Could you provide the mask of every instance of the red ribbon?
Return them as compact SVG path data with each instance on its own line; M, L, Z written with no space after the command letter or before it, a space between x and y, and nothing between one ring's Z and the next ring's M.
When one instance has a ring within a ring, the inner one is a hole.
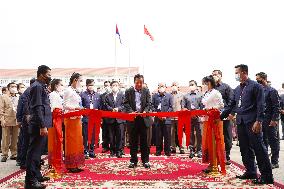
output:
M133 121L136 116L148 117L146 116L155 117L178 117L178 137L180 145L182 144L183 132L183 128L185 129L186 139L186 145L188 146L190 143L190 138L191 118L198 116L208 116L209 118L208 122L210 127L214 127L214 133L217 134L218 128L213 126L215 125L214 121L220 119L220 113L217 109L203 110L184 111L170 112L161 112L139 113L131 113L115 112L89 109L78 110L80 111L70 112L63 115L64 119L65 118L80 116L86 116L89 118L88 125L88 141L91 145L92 135L95 128L95 144L99 143L98 142L102 118L112 118L125 120L129 121ZM223 156L224 152L220 152L218 149L217 155L221 166L222 173L225 171L225 161ZM59 114L54 114L53 119L58 119L58 116L63 117ZM216 146L220 145L220 140L216 140Z

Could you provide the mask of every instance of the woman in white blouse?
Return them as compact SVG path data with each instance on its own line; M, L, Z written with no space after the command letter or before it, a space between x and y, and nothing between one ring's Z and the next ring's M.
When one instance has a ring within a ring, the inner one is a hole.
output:
M53 124L53 127L48 130L48 159L49 165L50 165L58 172L62 170L62 165L63 161L62 156L62 145L59 139L58 134L59 130L55 128ZM58 109L62 110L63 108L63 100L61 94L63 90L63 85L61 80L59 79L53 79L51 83L51 92L49 95L50 104L52 112L56 109ZM61 133L63 129L60 129Z
M73 117L64 119L65 131L65 166L69 171L73 173L77 173L83 171L81 168L84 166L85 157L84 156L83 142L82 129L81 117ZM78 73L73 73L70 79L69 87L65 91L63 97L63 108L65 113L72 112L76 111L81 109L81 99L80 94L81 88L83 84L82 76Z
M219 132L214 134L213 129L209 124L208 121L205 121L204 124L202 140L203 156L203 162L205 163L209 163L209 164L208 168L204 170L205 173L209 173L213 170L215 173L217 168L218 167L212 165L219 163L217 162L219 161L216 162L217 151L223 151L224 156L225 156L224 145L223 126L223 122L219 119L215 119L217 120L214 120L214 127L218 127L217 131ZM212 109L216 109L220 111L224 108L224 105L221 93L217 90L215 88L216 84L214 79L213 76L208 76L203 78L202 82L206 92L205 93L202 99L202 104L204 105L204 109L208 110ZM221 141L219 142L223 145L219 146L216 146L216 140Z

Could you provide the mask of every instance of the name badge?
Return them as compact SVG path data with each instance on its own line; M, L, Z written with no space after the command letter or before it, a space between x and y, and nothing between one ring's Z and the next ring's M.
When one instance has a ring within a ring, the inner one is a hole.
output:
M93 104L91 102L90 107L90 109L93 109Z
M238 106L240 109L241 105L241 99L239 99Z
M161 110L161 103L159 103L158 108L158 110Z

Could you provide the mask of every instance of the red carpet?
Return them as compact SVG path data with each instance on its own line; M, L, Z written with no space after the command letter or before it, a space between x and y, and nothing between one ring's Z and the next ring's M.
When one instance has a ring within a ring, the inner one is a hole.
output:
M198 188L239 189L245 188L248 189L263 188L267 189L278 188L284 188L284 186L280 184L260 186L255 186L249 181L241 181L235 178L236 174L241 174L244 170L235 164L234 164L227 167L227 175L215 178L205 174L201 171L208 166L201 163L200 159L195 158L192 160L188 158L188 154L182 155L178 154L170 157L162 156L158 157L151 155L150 159L151 165L151 169L145 169L140 163L136 169L129 169L128 166L130 157L127 155L122 158L110 158L108 154L98 154L98 158L87 160L87 161L83 172L76 174L66 173L63 178L51 180L47 184L49 189L61 189L65 188L72 189L78 188L82 189L101 188L107 189L112 188ZM21 170L0 181L0 188L23 188L25 174ZM43 169L44 174L48 172L47 165ZM153 154L155 150L151 149Z

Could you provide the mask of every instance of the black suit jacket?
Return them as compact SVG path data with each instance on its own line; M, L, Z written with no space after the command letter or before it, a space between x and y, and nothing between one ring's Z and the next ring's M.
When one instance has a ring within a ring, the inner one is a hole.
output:
M119 108L118 109L119 112L123 111L124 94L122 92L118 92L116 99L116 101L115 102L113 93L110 93L106 95L104 101L105 99L105 107L107 111L111 111L115 108ZM105 121L107 122L105 123L111 124L115 122L116 120L117 122L118 123L122 123L125 121L118 119L107 118Z
M136 112L135 94L135 90L133 86L125 91L124 106L124 111L128 113ZM151 108L151 97L149 89L146 88L142 88L141 91L141 108L140 113L146 112L150 112ZM146 127L150 127L152 125L152 121L151 117L144 117L144 123Z

